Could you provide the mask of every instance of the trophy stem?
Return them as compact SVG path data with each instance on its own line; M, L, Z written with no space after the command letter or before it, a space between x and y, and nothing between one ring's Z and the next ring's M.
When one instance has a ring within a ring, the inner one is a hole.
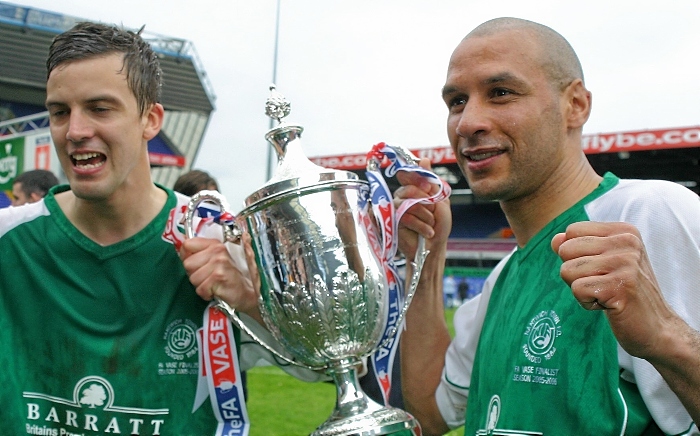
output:
M419 431L420 427L416 420L408 413L400 409L382 406L368 397L360 387L355 366L349 360L340 362L338 366L328 369L327 374L332 377L336 387L337 397L336 406L330 417L313 432L310 436L352 436L413 435L415 431Z
M330 419L340 419L368 412L378 410L383 407L371 399L361 390L357 376L357 372L354 366L337 369L334 368L328 371L336 385L337 397L336 407Z

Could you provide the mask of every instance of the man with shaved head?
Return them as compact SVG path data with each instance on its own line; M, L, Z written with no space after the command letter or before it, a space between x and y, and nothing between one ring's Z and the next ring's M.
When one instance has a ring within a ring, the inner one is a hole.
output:
M422 424L424 434L440 434L464 424L466 435L586 435L699 434L700 404L700 201L696 193L667 181L622 180L610 173L598 175L588 163L581 146L582 129L590 114L592 98L585 85L581 65L572 47L560 34L543 25L517 18L500 18L483 23L466 36L452 53L442 94L448 109L447 128L452 149L475 197L499 201L517 240L517 248L498 264L487 279L482 294L461 306L454 317L455 337L452 341L446 329L441 286L452 219L448 202L412 207L401 222L400 248L409 259L414 255L418 233L424 236L429 252L401 339L403 391L406 406ZM396 200L427 196L433 187L415 174L404 174Z

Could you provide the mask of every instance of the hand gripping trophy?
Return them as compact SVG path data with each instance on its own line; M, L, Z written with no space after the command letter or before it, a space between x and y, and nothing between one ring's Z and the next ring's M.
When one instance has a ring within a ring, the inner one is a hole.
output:
M403 410L378 404L363 394L357 379L356 369L363 359L391 341L402 323L416 287L427 251L421 243L408 281L410 291L400 297L393 323L389 321L389 299L391 268L387 268L386 242L388 237L382 227L394 217L378 217L368 212L370 184L351 172L323 168L312 163L302 152L300 138L303 127L281 122L289 113L290 104L271 86L272 94L266 105L266 114L278 121L278 126L267 132L266 137L278 154L277 168L271 180L245 200L245 207L230 225L224 225L225 239L236 242L244 230L250 234L261 281L259 308L267 328L291 358L280 354L254 334L225 302L219 301L219 306L242 329L267 349L289 363L324 372L334 381L337 392L336 406L328 420L315 429L314 436L420 434L420 426L412 416ZM186 216L187 237L193 237L193 218L198 205L204 201L215 202L226 214L228 206L224 198L216 191L203 191L192 197Z

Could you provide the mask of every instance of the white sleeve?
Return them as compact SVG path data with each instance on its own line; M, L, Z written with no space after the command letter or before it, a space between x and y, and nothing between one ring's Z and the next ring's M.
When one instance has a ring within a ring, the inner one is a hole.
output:
M32 220L38 216L45 216L50 214L43 200L33 203L29 203L19 206L11 206L0 209L0 237L14 228L19 225Z
M620 187L609 192L615 197L615 203L605 203L604 210L590 210L589 218L602 221L624 221L635 225L639 230L655 274L665 299L677 314L693 328L700 332L700 198L691 191L672 182L621 180ZM684 407L660 375L649 362L629 355L618 345L619 361L623 379L636 383L647 407L658 426L667 434L700 435L695 425L686 433L692 421Z
M464 425L468 395L476 350L492 290L497 278L510 256L510 254L497 265L487 278L483 286L481 294L466 302L458 308L453 319L455 335L446 353L444 367L441 381L436 391L436 401L441 414L444 420L451 429Z

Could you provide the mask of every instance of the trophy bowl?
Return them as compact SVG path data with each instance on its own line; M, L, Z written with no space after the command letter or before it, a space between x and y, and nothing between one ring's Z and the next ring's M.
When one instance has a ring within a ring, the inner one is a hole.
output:
M376 226L362 216L368 183L352 172L326 169L315 165L304 156L299 142L301 126L280 125L265 136L279 154L276 175L264 186L246 199L246 206L224 231L228 240L236 241L243 230L249 233L261 282L259 308L267 328L291 358L281 354L258 338L240 319L234 310L223 302L218 304L239 327L267 349L286 361L312 370L325 372L336 384L337 400L332 415L311 434L317 436L413 434L420 431L419 423L409 413L397 408L381 405L368 397L359 386L357 372L364 358L382 346L389 310L388 289L384 265L372 243L382 238ZM222 195L214 191L202 191L191 198L186 217L186 233L193 237L192 220L197 206L204 201L216 203L226 214L228 206ZM388 335L392 338L402 321L411 299L407 297L396 325ZM423 261L414 266L410 281L414 292Z
M275 201L246 217L247 229L251 235L261 278L261 315L272 334L297 361L310 368L322 368L334 381L338 390L338 400L331 418L314 433L320 435L371 434L388 434L415 426L410 415L398 409L383 407L366 397L357 383L356 371L363 358L373 352L379 344L387 318L387 295L381 263L372 253L365 230L360 224L357 205L361 181L336 181L289 197L282 201Z
M261 280L261 312L269 330L294 358L309 367L355 366L361 363L359 359L372 351L380 339L384 325L387 300L385 296L381 264L372 254L354 210L349 205L351 201L357 204L357 189L360 183L343 181L312 192L300 194L275 203L254 212L246 217L247 229L252 238Z

